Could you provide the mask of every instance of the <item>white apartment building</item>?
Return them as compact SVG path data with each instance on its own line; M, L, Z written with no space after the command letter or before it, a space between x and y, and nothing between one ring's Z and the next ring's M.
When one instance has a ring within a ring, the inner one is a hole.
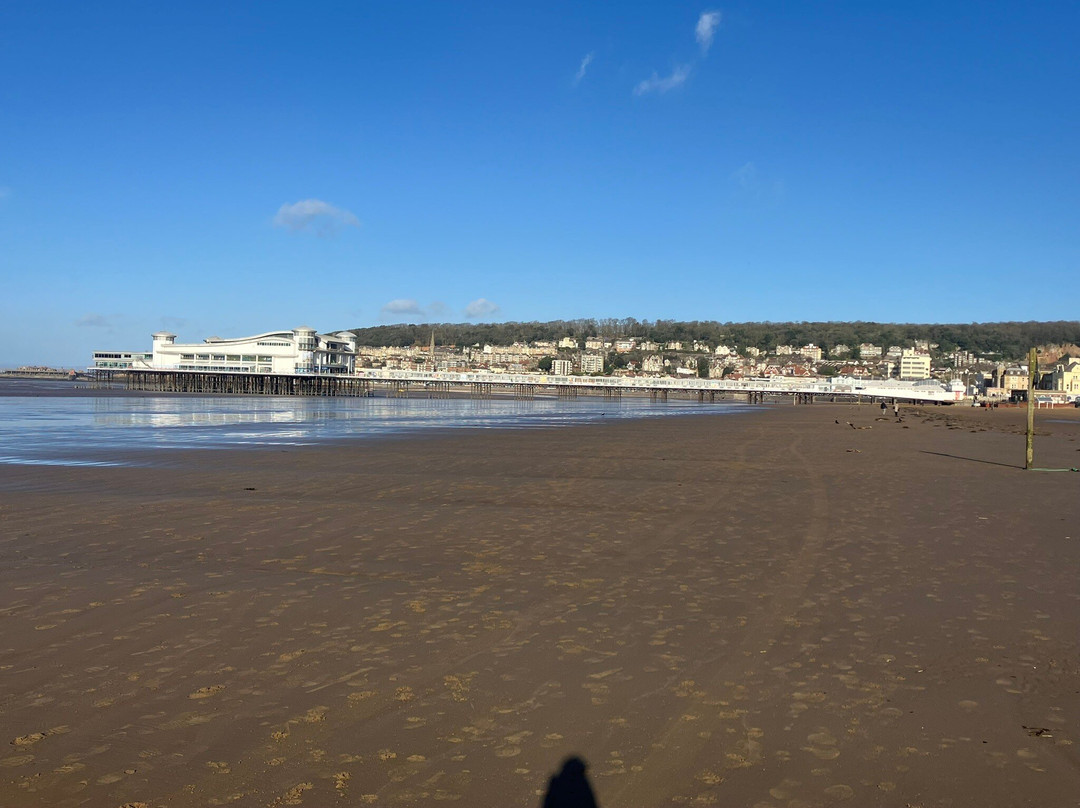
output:
M602 374L604 369L604 357L599 354L586 354L582 353L580 361L581 372L585 374Z
M149 370L178 370L288 374L307 373L334 374L352 374L355 368L356 338L350 331L329 335L317 334L314 329L304 326L289 331L269 332L247 337L229 339L213 336L200 343L186 344L176 342L176 335L168 332L158 332L152 335L153 348L151 353L133 353L129 368ZM116 355L125 356L122 352L94 351L95 368L115 368Z
M902 350L899 359L899 379L904 380L930 379L931 366L930 355L912 350Z
M865 360L879 358L882 356L882 351L881 347L870 343L864 343L859 345L860 357Z
M552 375L566 376L571 375L573 371L573 365L572 361L564 359L555 359L552 361L551 372Z
M800 355L808 359L815 361L820 361L822 357L822 349L811 342L801 348L799 351Z
M558 348L563 349L576 349L579 347L578 342L574 337L567 336L562 338L558 341Z

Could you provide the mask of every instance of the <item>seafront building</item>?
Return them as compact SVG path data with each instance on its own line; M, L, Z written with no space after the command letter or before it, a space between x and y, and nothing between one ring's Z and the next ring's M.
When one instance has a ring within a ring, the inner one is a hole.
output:
M584 374L602 374L604 370L604 359L602 355L598 354L582 354L580 361L581 372Z
M229 339L213 336L200 343L177 343L175 334L160 331L152 335L153 347L151 352L94 351L94 368L125 370L190 370L195 371L288 374L351 374L355 371L356 338L353 333L345 331L330 335L320 334L310 327L303 326L289 331L268 332L252 336Z
M916 380L929 379L931 375L931 359L929 355L918 351L902 349L899 358L899 379L904 380Z
M1080 359L1070 359L1057 364L1050 375L1050 389L1071 394L1080 394Z

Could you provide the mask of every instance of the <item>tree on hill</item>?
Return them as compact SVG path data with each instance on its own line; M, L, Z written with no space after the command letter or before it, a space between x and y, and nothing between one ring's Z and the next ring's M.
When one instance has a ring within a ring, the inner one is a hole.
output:
M617 319L608 318L541 322L398 324L352 329L361 345L380 347L426 346L434 329L438 345L468 346L486 343L504 345L520 342L554 341L569 336L581 341L587 336L602 336L607 339L623 336L633 336L661 343L702 341L712 346L726 344L742 349L754 347L771 352L780 344L798 346L813 343L827 350L838 344L850 345L855 352L861 343L870 343L887 348L892 345L909 346L916 340L925 340L938 346L934 353L938 355L960 349L1005 360L1020 360L1032 346L1080 344L1080 321L971 323L967 324L908 324L861 322L733 322Z

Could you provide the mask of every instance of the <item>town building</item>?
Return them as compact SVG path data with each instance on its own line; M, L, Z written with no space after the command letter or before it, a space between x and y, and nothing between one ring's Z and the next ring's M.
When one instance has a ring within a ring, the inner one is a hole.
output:
M997 374L997 387L1001 389L1006 397L1011 397L1012 392L1018 390L1026 391L1028 389L1029 375L1027 366L1008 366L1010 367L999 366Z
M880 358L882 355L882 351L881 347L870 343L864 343L859 345L859 352L860 358L864 360Z
M663 357L658 354L651 354L644 357L642 361L642 371L649 373L662 373L664 369Z
M1080 359L1070 359L1056 364L1051 374L1051 390L1061 391L1071 395L1080 394Z
M912 350L902 350L899 359L899 379L904 380L930 379L931 375L931 359L929 355Z
M594 354L582 353L580 361L581 372L585 374L602 374L604 370L604 357L600 354Z
M572 361L564 359L553 359L550 373L554 375L566 376L571 375L573 371L573 365Z

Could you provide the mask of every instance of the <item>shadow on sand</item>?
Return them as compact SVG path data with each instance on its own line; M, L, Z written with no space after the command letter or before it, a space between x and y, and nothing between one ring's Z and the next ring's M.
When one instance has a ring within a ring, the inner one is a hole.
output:
M1024 466L1018 465L961 456L939 452L929 451L923 450L922 453L932 455L968 461L999 466L1007 468L1023 470Z
M598 808L598 804L586 773L587 765L581 758L574 756L565 760L560 771L553 775L549 780L547 790L541 808Z

